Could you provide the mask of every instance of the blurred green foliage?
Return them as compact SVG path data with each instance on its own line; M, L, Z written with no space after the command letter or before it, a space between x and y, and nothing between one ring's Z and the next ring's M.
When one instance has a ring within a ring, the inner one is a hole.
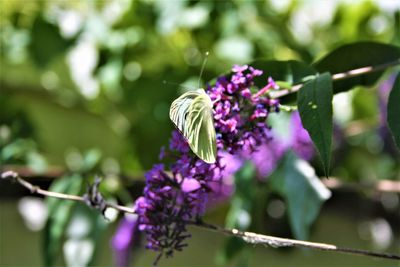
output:
M156 161L159 147L166 144L172 126L168 118L169 103L183 90L177 85L164 84L163 80L195 88L205 51L211 51L202 80L207 81L229 70L232 64L244 63L260 58L285 60L294 59L309 62L334 47L347 42L364 39L391 42L398 40L398 12L384 4L371 1L359 1L352 3L338 1L315 3L311 1L83 1L25 1L12 0L1 2L1 114L2 144L28 137L40 153L53 165L65 165L70 150L77 150L81 153L93 148L98 149L104 158L114 159L125 174L147 169ZM2 158L10 163L10 157ZM13 160L19 160L16 154Z

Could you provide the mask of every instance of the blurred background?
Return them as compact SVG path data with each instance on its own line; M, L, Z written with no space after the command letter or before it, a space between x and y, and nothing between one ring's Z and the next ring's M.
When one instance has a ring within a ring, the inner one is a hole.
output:
M81 177L100 171L106 176L102 188L110 198L114 197L125 203L132 203L142 188L135 183L142 179L144 172L157 162L160 147L167 144L173 126L168 117L170 102L184 91L179 85L197 88L200 71L206 52L210 52L200 85L231 69L232 64L244 64L260 58L283 60L294 59L310 63L334 48L349 42L369 40L400 45L400 0L367 1L329 0L203 1L157 1L147 0L63 1L1 0L0 5L1 48L0 61L0 168L17 170L33 183L48 187L55 178L73 173ZM392 76L386 75L377 85L367 90L360 88L335 97L335 119L343 137L335 145L336 159L331 173L346 182L362 182L369 184L383 179L400 180L399 154L394 150L381 116L380 108L384 107ZM391 192L381 193L367 186L362 188L338 188L324 207L311 235L311 240L336 243L349 247L380 250L399 253L400 243L399 193ZM17 185L0 181L0 266L40 266L44 263L41 250L43 228L47 217L42 198L32 196ZM375 261L363 258L297 250L281 251L257 247L252 266L260 266L267 262L272 266L310 266L323 262L328 266L377 266ZM163 260L159 266L185 266L190 258L194 266L213 266L218 245L223 243L223 237L194 229L189 248L170 260ZM113 262L109 242L116 225L113 220L98 228L101 234L94 266L109 266ZM139 265L150 265L155 255L142 249L135 256ZM288 227L285 223L275 234L288 235ZM270 209L281 211L282 202L278 199ZM217 222L221 215L218 210L208 215ZM57 261L59 265L70 264L67 255ZM396 262L382 261L378 266L398 266Z

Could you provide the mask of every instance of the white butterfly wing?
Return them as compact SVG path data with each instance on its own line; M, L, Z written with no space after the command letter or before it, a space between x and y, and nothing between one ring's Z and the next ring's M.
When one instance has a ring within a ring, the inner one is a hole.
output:
M214 163L216 159L216 135L213 121L212 108L212 103L209 97L205 94L194 99L190 107L190 111L187 119L188 127L185 128L184 136L188 139L190 147L198 157L202 159L208 163Z
M212 106L211 100L202 88L197 90L185 93L173 102L170 109L170 118L188 141L190 147L197 156L208 163L214 163L216 160L216 135L213 121Z
M184 133L185 123L189 110L190 106L195 98L199 96L200 96L201 93L198 90L194 91L190 91L185 93L175 100L173 102L171 105L170 110L170 119L181 132L182 133Z

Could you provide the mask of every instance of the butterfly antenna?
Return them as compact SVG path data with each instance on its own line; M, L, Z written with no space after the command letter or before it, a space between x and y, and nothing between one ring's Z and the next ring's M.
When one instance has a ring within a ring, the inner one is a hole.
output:
M175 85L180 87L186 90L195 90L195 88L187 87L181 84L173 82L168 82L170 81L163 80L163 84Z
M201 88L200 85L201 80L204 69L209 55L209 54L208 50L205 54L205 58L202 65L199 78L198 83L198 88Z

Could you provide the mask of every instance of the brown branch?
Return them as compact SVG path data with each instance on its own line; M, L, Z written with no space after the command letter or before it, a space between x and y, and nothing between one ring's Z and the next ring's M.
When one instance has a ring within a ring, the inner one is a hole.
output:
M324 243L319 243L271 236L250 232L242 231L235 229L227 229L214 225L205 223L200 221L190 222L187 223L204 229L213 231L231 236L239 237L244 241L251 244L270 246L275 248L280 247L301 247L318 250L330 251L351 254L394 260L400 260L400 255L374 252L363 250L344 248L338 247L335 245ZM10 179L17 182L34 193L45 196L58 198L60 199L77 201L86 203L84 198L80 196L71 195L44 190L39 187L32 184L21 178L18 173L11 171L1 172L0 179ZM122 212L131 213L135 213L135 209L106 202L106 206L113 208Z
M400 59L395 60L395 61L382 64L374 66L368 66L355 69L340 73L337 73L332 75L332 79L335 81L346 79L358 76L369 73L371 73L383 70L393 66L400 65ZM300 84L296 84L291 88L278 91L271 91L268 93L271 98L280 98L289 94L294 93L300 90L304 84L304 83Z
M51 180L59 177L64 175L66 172L64 168L57 166L49 166L47 167L45 172L41 172L39 173L34 171L29 167L24 165L8 164L0 167L0 172L14 171L14 172L18 173L21 177L25 177L30 179L41 178L49 179Z
M11 179L29 190L31 193L60 199L76 201L86 203L85 198L81 196L72 195L56 192L46 190L42 189L38 186L36 186L20 177L20 175L13 171L6 171L0 174L0 179ZM104 204L108 207L113 208L122 212L129 213L135 213L135 209L108 202Z
M386 180L380 180L375 182L357 183L345 183L343 182L339 179L335 177L329 177L329 179L324 178L322 181L325 186L331 189L335 189L346 188L354 190L361 189L359 188L368 189L373 189L379 192L383 192L400 193L400 181Z
M278 237L266 235L234 229L230 229L222 228L218 226L201 222L192 222L191 224L197 227L217 232L222 233L229 236L234 236L240 238L247 243L256 245L260 245L269 246L274 248L283 247L300 247L312 249L316 250L331 251L336 252L356 255L365 256L395 260L400 260L400 255L385 253L381 253L364 250L354 249L348 248L338 247L332 244L312 242Z

